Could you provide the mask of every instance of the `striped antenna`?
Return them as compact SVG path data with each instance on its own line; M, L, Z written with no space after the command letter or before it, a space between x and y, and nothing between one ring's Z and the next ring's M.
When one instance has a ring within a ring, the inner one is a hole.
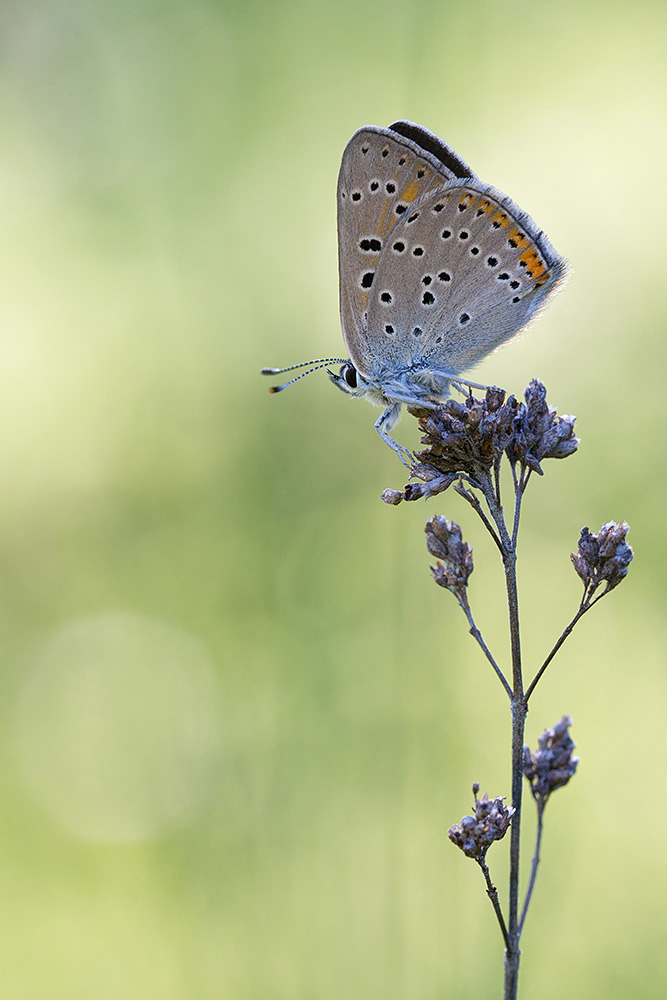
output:
M281 391L307 375L326 366L331 363L346 363L348 359L332 358L316 359L311 361L282 368L262 368L261 373L267 375L275 375L305 367L309 365L312 367L285 383L277 386L273 386L268 390L272 393L276 393Z

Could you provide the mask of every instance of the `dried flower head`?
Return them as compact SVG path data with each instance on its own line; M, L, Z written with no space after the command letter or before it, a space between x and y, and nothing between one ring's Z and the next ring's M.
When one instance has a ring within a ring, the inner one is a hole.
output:
M460 601L464 596L464 592L473 569L472 548L463 540L460 526L441 515L435 515L425 526L427 550L440 561L431 570L436 583L455 594Z
M582 603L589 603L595 592L602 583L606 584L603 594L613 589L624 579L634 555L632 547L625 541L630 526L624 521L618 523L611 521L602 526L597 534L591 533L587 527L582 528L578 546L578 552L570 554L575 569L584 584L585 591Z
M537 380L533 380L525 391L523 404L497 387L489 387L482 399L471 394L462 402L451 398L435 410L409 407L410 413L418 418L425 448L416 455L417 461L411 471L412 482L407 484L403 492L385 491L382 498L385 502L395 504L405 500L428 498L444 491L462 475L466 476L474 487L489 477L490 471L505 453L513 464L518 462L542 475L540 463L544 458L561 458L573 453L580 442L574 435L574 416L557 416L555 408L547 406L545 386Z
M574 436L574 424L576 417L569 415L558 416L556 409L547 404L545 386L538 379L533 379L525 391L524 395L525 403L519 405L515 419L512 438L506 451L511 462L521 462L540 475L544 474L539 462L546 458L561 458L566 457L576 451L580 440Z
M513 807L504 805L504 797L489 799L487 792L478 800L479 783L474 783L473 789L475 808L474 815L463 816L460 824L453 825L448 832L449 839L469 857L482 862L492 843L504 837L515 811Z
M544 731L538 740L539 749L532 755L528 746L524 746L523 774L530 783L532 794L542 809L552 791L567 784L576 771L579 759L571 754L576 746L569 734L569 727L573 724L570 716L563 716L561 720L553 727Z
M514 396L505 401L505 392L497 387L489 387L483 399L478 399L471 394L462 402L452 399L447 400L443 406L420 417L420 427L424 434L422 442L427 447L417 455L421 463L441 474L455 474L465 472L474 478L487 471L502 454L511 439L514 419L518 404ZM419 464L413 472L419 479Z

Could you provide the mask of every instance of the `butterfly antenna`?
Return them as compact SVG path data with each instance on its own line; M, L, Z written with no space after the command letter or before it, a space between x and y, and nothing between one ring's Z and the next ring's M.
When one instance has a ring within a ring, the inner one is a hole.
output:
M348 359L332 358L320 359L283 368L263 368L260 373L268 375L275 375L301 368L307 365L312 365L307 370L283 384L276 386L272 386L269 391L273 393L281 391L307 375L326 366L328 363L339 363L344 364Z

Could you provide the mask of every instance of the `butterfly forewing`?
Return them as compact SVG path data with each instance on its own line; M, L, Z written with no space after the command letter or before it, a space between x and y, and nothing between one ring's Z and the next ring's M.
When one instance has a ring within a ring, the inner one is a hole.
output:
M352 137L344 152L338 182L338 220L340 303L343 334L352 362L365 375L376 351L370 350L367 337L369 302L374 290L375 277L379 262L387 257L389 240L394 228L410 215L416 205L456 177L470 170L446 145L425 130L406 122L398 122L396 128L402 127L410 136L371 126L361 129ZM425 143L429 148L418 145L416 139Z
M421 199L396 222L379 256L367 306L366 354L370 368L376 370L387 365L396 372L422 367L458 374L471 366L522 328L557 285L565 266L533 221L501 193L474 179L448 182Z

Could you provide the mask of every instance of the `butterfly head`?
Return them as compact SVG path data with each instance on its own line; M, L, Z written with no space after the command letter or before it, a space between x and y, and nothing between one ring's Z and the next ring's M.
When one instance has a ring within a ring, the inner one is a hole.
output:
M347 394L354 396L363 396L367 390L368 384L362 377L350 360L342 364L338 374L328 369L327 370L330 379L339 389Z
M380 381L372 381L361 375L359 371L351 361L347 360L342 365L337 374L329 369L327 371L331 381L342 391L349 395L359 398L364 397L376 405L385 406L390 402L389 398L385 395L384 388Z

